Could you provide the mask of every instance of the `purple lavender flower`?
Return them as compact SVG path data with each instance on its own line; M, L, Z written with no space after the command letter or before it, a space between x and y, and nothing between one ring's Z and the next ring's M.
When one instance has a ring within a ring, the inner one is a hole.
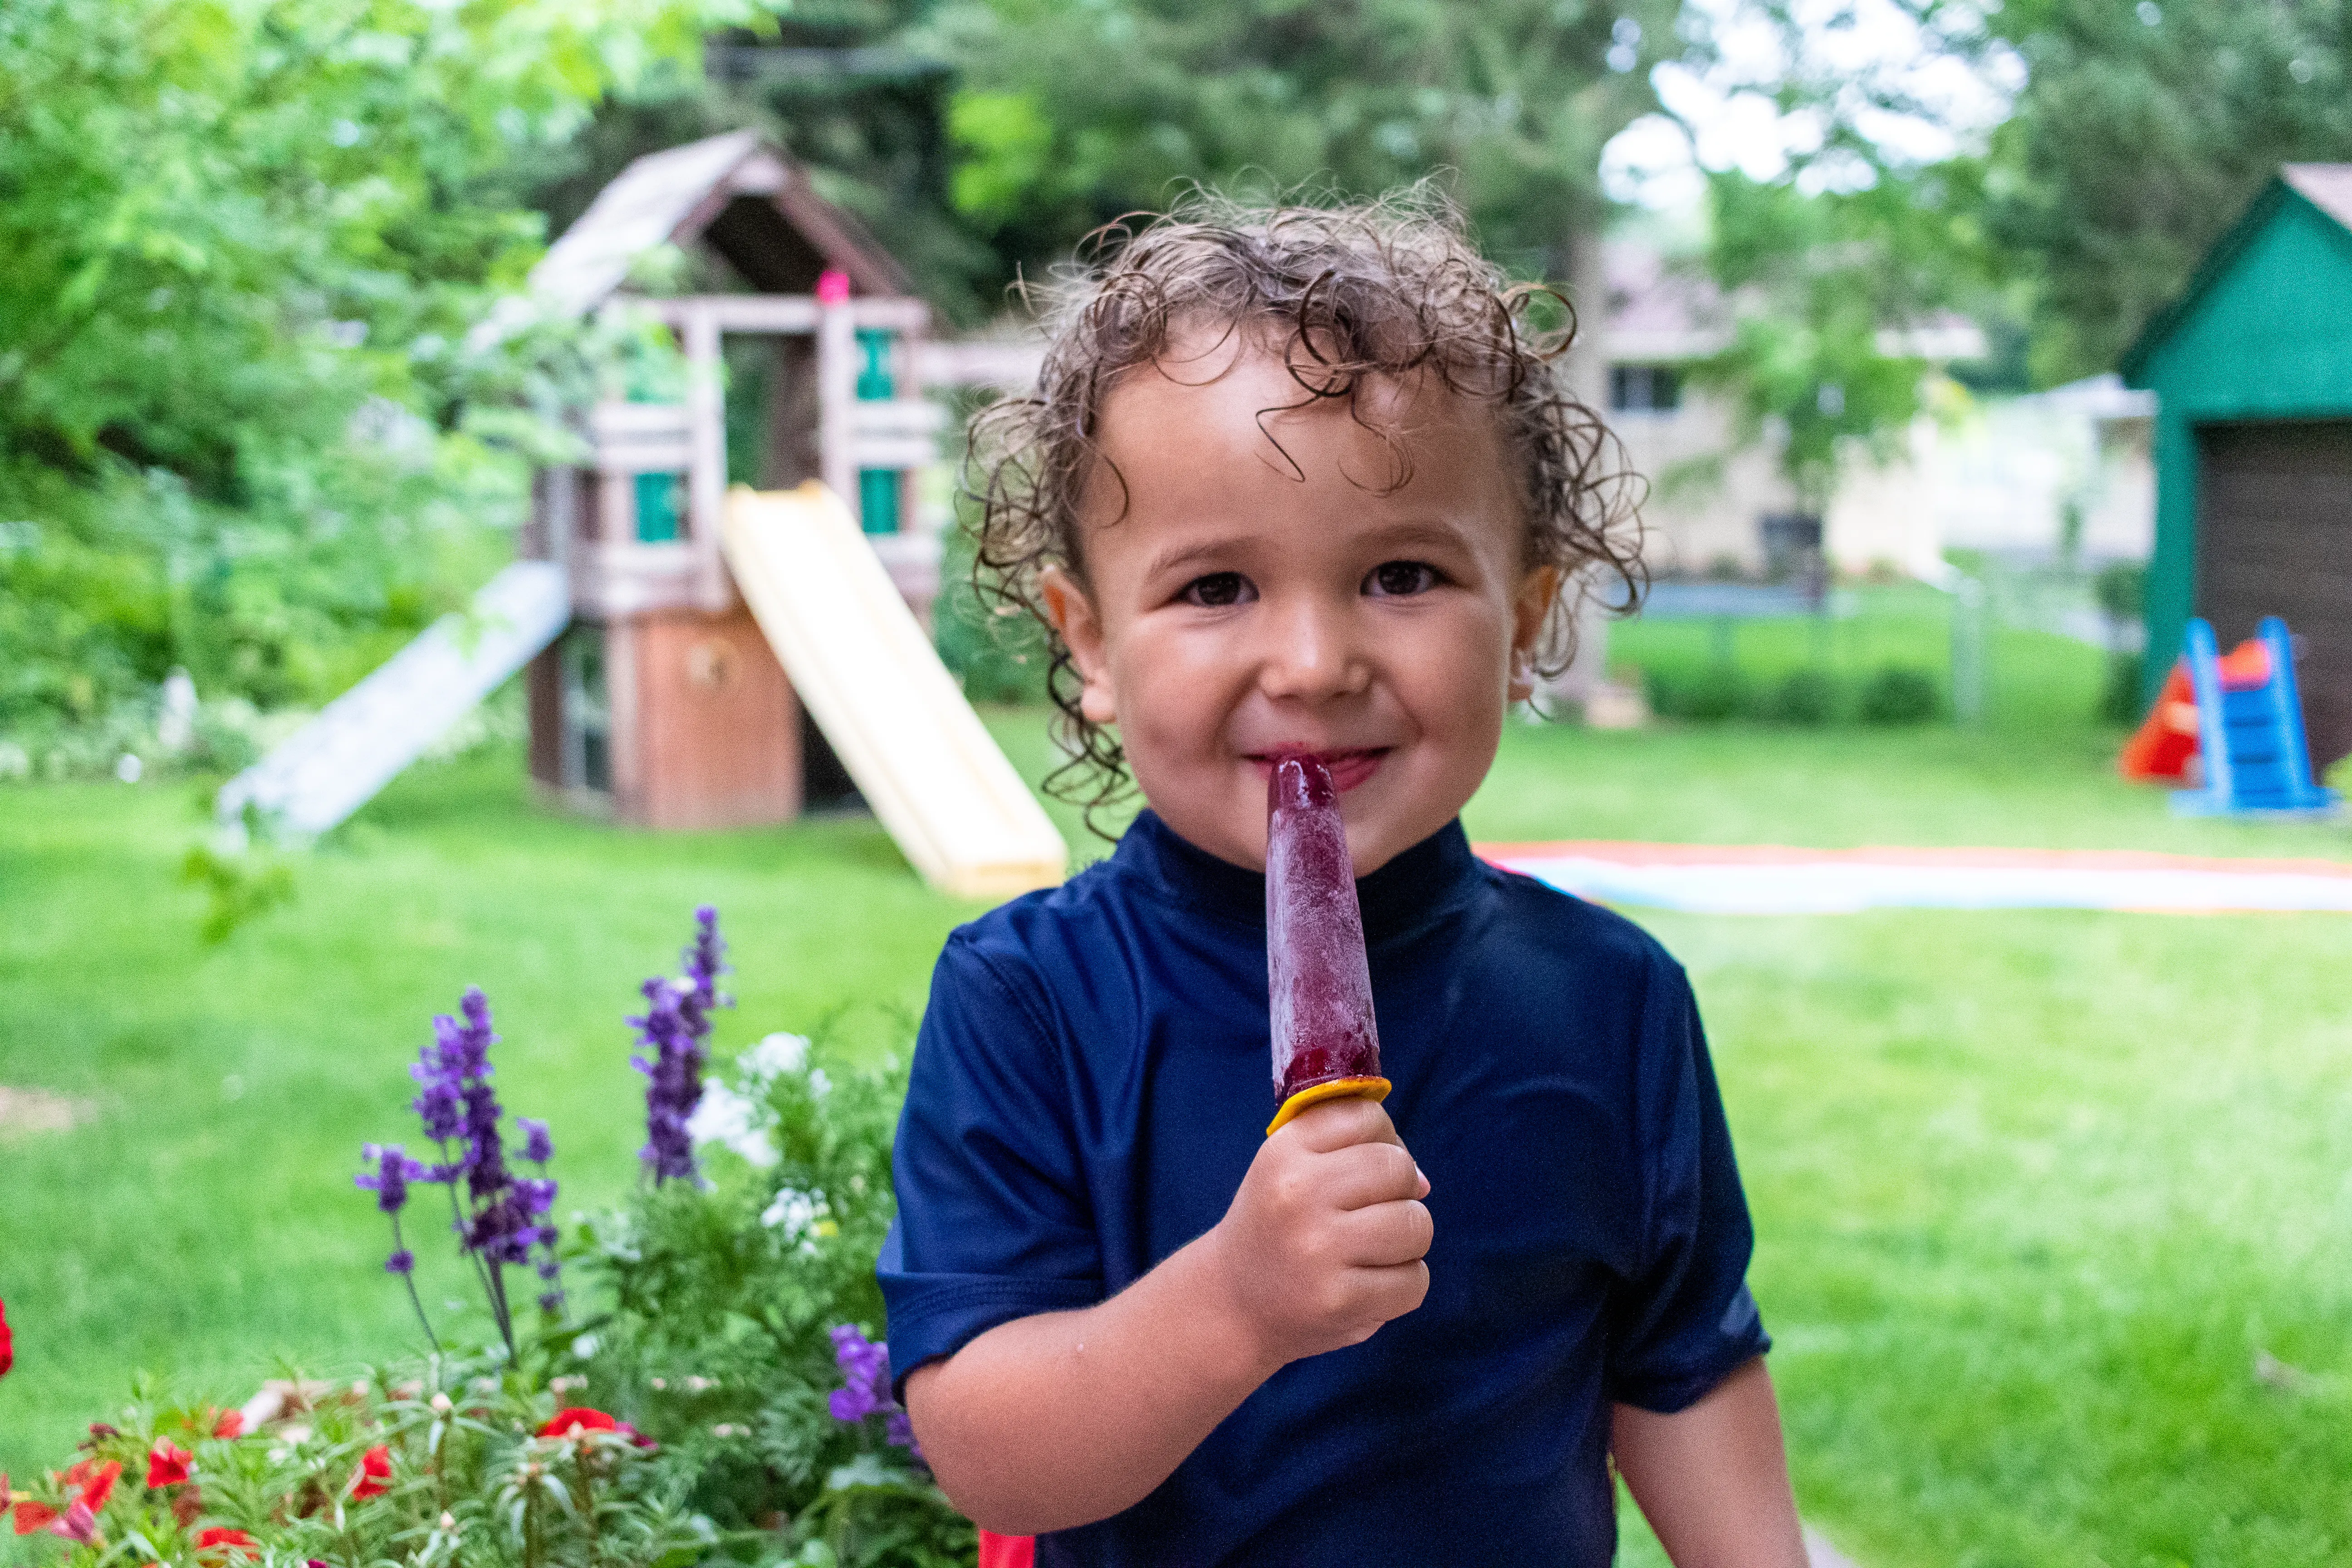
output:
M640 989L647 1003L646 1014L626 1020L638 1030L643 1054L633 1056L631 1064L646 1076L647 1141L639 1155L658 1184L670 1179L694 1179L698 1174L688 1123L702 1096L702 1075L712 1008L732 1004L716 989L718 976L726 971L725 943L718 933L716 908L706 905L696 910L697 933L681 956L688 977L676 983L665 977L649 978Z
M555 1180L543 1176L520 1179L515 1185L526 1213L535 1221L521 1238L527 1247L535 1246L540 1251L535 1271L545 1288L538 1298L542 1312L560 1316L566 1298L560 1283L561 1265L557 1248L559 1231L542 1217L551 1210L558 1190ZM539 1166L543 1173L552 1154L552 1143L545 1122L518 1116L517 1123L524 1134L523 1158Z
M879 1413L885 1417L885 1438L892 1446L908 1448L919 1460L923 1458L906 1412L891 1395L891 1375L887 1345L871 1342L853 1324L840 1324L830 1330L838 1366L844 1376L844 1386L830 1393L827 1405L835 1419L854 1425Z
M887 1346L870 1342L854 1324L840 1324L829 1331L835 1348L836 1363L845 1378L845 1384L829 1395L829 1408L835 1420L856 1423L888 1405L888 1368Z
M413 1252L404 1247L395 1248L386 1260L384 1267L386 1272L405 1278L413 1273L415 1260Z
M362 1159L378 1164L374 1173L363 1172L353 1178L356 1187L378 1193L377 1205L381 1213L397 1215L406 1203L408 1184L426 1178L425 1166L405 1155L403 1145L378 1145L371 1143L363 1145Z
M419 1180L446 1187L460 1248L475 1261L499 1331L511 1352L514 1343L503 1272L506 1266L530 1264L534 1244L543 1247L546 1265L554 1262L554 1230L539 1220L553 1205L557 1184L546 1177L519 1178L509 1170L501 1126L504 1111L491 1085L490 1047L498 1042L487 998L478 986L465 992L457 1016L439 1016L433 1020L434 1037L410 1071L419 1089L411 1105L442 1157L429 1166L410 1159L396 1146L366 1151L380 1170L358 1178L362 1187L378 1192L379 1206L393 1216L396 1252L386 1267L406 1279L415 1263L401 1239L398 1211L406 1199L408 1184ZM543 1167L553 1151L545 1123L518 1117L523 1157Z

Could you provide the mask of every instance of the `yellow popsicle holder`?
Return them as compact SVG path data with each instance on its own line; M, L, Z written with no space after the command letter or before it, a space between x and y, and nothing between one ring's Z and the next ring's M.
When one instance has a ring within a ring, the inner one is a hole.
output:
M1376 1076L1353 1076L1326 1081L1297 1091L1285 1100L1265 1131L1269 1137L1312 1105L1328 1100L1350 1098L1365 1099L1377 1103L1385 1100L1392 1088L1389 1079Z

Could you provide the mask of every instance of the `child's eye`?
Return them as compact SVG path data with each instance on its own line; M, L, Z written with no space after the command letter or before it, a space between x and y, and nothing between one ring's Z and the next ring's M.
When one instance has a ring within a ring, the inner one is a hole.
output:
M1256 596L1254 585L1238 572L1223 572L1204 575L1188 584L1178 596L1182 602L1203 607L1223 607L1254 600Z
M1391 561L1375 567L1365 580L1363 592L1379 596L1407 596L1427 592L1438 585L1441 579L1436 570L1424 563L1411 561Z

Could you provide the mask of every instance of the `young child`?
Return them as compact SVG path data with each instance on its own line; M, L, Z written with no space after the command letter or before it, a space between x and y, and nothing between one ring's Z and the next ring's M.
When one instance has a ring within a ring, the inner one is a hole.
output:
M1563 649L1573 582L1633 571L1597 418L1563 392L1522 321L1529 299L1471 250L1451 212L1415 197L1366 207L1248 211L1206 203L1118 240L1068 287L1037 390L982 424L983 559L1052 627L1056 698L1081 754L1114 788L1128 769L1149 804L1106 862L959 929L939 962L896 1151L899 1223L881 1259L892 1358L921 1445L947 1494L987 1529L1038 1536L1038 1564L1170 1566L1605 1564L1615 1550L1612 1457L1678 1564L1802 1565L1759 1314L1743 1281L1752 1237L1719 1099L1686 977L1651 938L1615 915L1474 859L1456 816L1489 770L1507 711ZM1267 777L1276 757L1317 755L1342 790L1391 1098L1323 1102L1272 1135L1264 879Z

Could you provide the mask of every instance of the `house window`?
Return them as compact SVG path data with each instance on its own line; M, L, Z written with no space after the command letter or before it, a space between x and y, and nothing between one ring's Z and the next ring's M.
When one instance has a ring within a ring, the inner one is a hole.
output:
M1617 412L1669 412L1680 406L1682 393L1682 374L1675 366L1641 364L1618 364L1611 367L1611 405Z

